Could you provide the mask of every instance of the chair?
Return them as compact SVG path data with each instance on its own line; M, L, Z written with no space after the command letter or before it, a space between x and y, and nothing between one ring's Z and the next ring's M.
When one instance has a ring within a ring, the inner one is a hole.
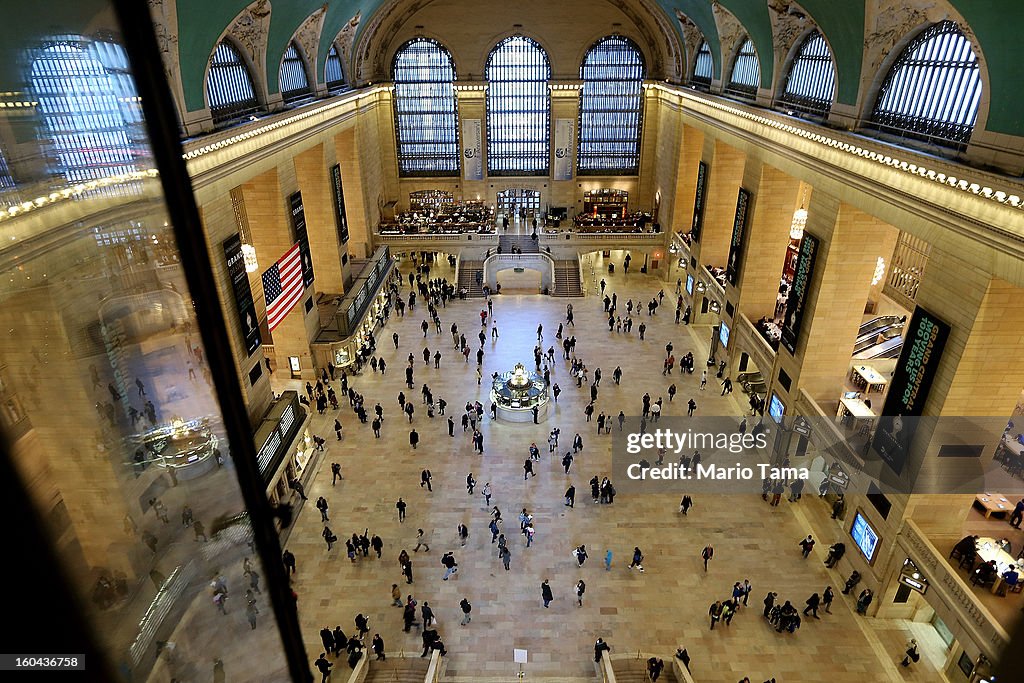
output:
M963 554L955 545L949 555L949 559L962 559Z
M1013 585L1009 587L1009 593L1020 593L1024 592L1024 581L1019 581Z
M976 555L972 554L967 554L962 556L962 558L959 564L959 568L963 568L967 567L968 571L973 571Z

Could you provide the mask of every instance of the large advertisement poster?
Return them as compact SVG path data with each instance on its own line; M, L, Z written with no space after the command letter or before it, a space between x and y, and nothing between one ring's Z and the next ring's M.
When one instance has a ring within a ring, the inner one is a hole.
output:
M814 265L819 246L819 240L805 230L799 249L793 282L787 303L781 334L781 343L790 353L794 354L801 330L803 317L808 295L808 289L813 275Z
M465 180L483 180L482 137L482 119L463 119L463 167Z
M301 260L303 283L304 288L309 287L314 280L314 276L303 204L300 191L289 196L289 208L296 239L299 245Z
M900 474L905 466L917 420L905 420L901 418L921 416L950 331L950 326L918 305L915 310L909 324L904 329L904 342L872 443L872 447L896 474Z
M261 344L261 340L256 311L244 260L240 235L236 234L223 243L223 249L225 254L229 277L231 281L234 293L236 306L239 316L240 329L246 349L247 357L252 355Z
M743 251L743 241L751 194L746 189L740 188L738 194L735 216L726 270L727 281L735 287L738 283Z
M336 164L330 168L332 186L332 190L336 212L336 221L340 245L348 243L350 235L348 226L340 165Z
M575 123L573 119L555 119L554 161L553 180L571 180L573 176L573 143L575 139L574 131Z
M692 240L699 242L701 237L705 205L705 197L707 180L708 166L704 161L700 161L698 165L698 170L692 223L690 235Z

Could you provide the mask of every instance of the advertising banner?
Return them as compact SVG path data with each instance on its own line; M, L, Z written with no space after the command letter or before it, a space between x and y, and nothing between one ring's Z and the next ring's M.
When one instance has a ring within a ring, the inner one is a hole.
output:
M340 165L336 164L330 168L332 186L332 190L336 212L336 221L339 239L340 244L345 245L349 240L349 233Z
M246 349L247 357L252 355L261 344L261 340L256 311L244 260L240 235L236 234L223 243L229 277L233 288L236 306L239 316L240 329Z
M726 271L727 281L735 287L738 283L743 251L743 240L751 194L743 188L739 188L737 203Z
M904 468L916 426L916 421L902 419L921 415L950 330L950 326L918 305L909 323L904 329L904 342L871 446L896 474L900 474Z
M300 191L289 196L289 209L297 243L298 242L301 260L303 288L309 287L314 280L314 276L303 204Z
M704 215L706 190L708 171L708 165L703 161L699 161L692 223L690 235L693 241L700 241Z
M575 123L573 119L555 119L555 129L554 152L555 153L553 180L571 180L573 176L573 143L575 139L574 131Z
M814 265L819 246L819 240L805 230L799 249L793 282L787 303L781 335L781 343L790 353L794 354L801 330L803 317L808 295L808 289L813 275Z
M463 171L465 180L483 180L482 139L482 119L463 119Z

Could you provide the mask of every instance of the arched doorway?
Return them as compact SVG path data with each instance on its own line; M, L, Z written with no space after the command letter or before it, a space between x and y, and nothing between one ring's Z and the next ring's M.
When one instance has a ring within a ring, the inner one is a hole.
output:
M500 215L509 217L510 222L514 222L522 218L522 211L525 210L527 219L540 214L540 191L526 188L510 188L497 193L497 210Z

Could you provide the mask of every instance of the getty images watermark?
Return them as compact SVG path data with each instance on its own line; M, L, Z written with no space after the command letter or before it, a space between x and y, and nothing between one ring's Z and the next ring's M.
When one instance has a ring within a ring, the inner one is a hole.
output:
M845 493L980 493L993 490L1007 495L1024 494L1024 482L1007 475L1013 458L1019 458L1024 471L1024 436L1018 442L1015 427L1007 431L1007 418L929 418L883 417L868 420L805 418L738 417L668 417L658 420L629 417L612 427L612 479L619 493L661 492L766 493L784 483L788 495L794 485L804 494Z

